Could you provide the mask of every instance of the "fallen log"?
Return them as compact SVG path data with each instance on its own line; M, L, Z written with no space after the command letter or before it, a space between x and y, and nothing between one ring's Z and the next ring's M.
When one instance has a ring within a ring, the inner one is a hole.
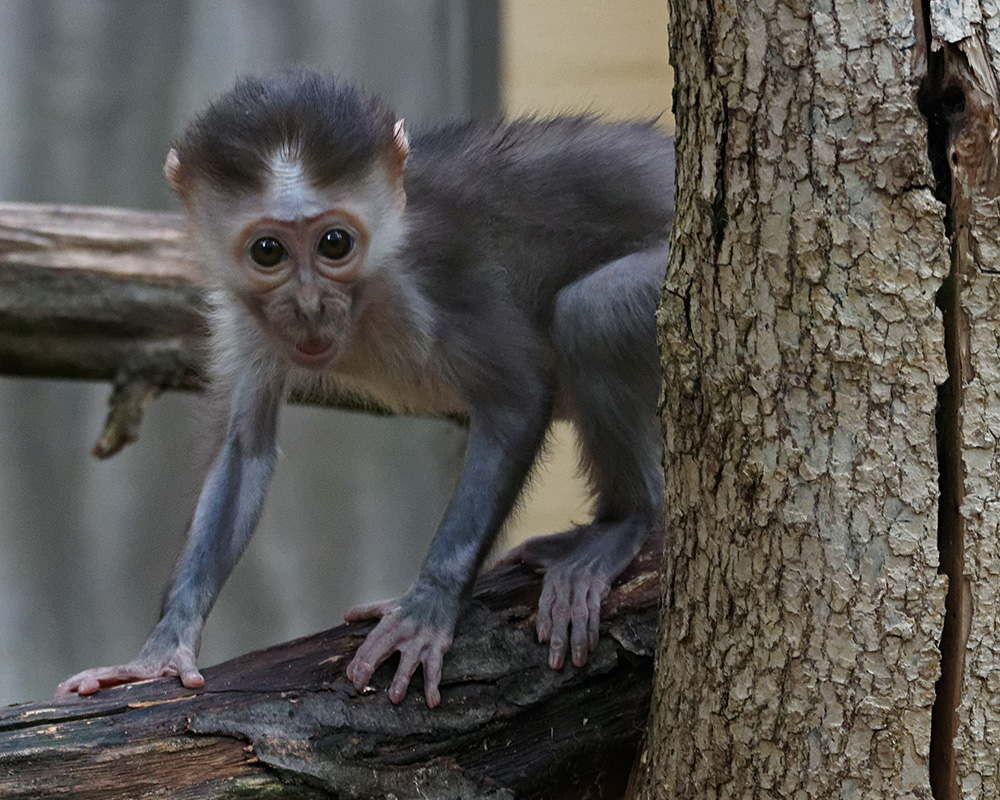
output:
M178 214L117 209L35 204L0 203L0 364L5 374L114 381L123 371L159 378L165 387L199 388L201 366L200 345L205 336L203 276L186 247L182 218Z
M207 668L203 690L185 690L175 678L147 681L64 702L13 706L0 710L0 796L13 800L56 796L86 800L159 797L188 798L278 797L285 798L460 798L464 799L617 797L623 794L649 709L659 583L659 548L651 542L618 582L604 603L601 641L584 668L548 669L546 647L536 642L533 625L540 580L524 567L501 567L481 576L445 663L441 706L431 711L423 703L419 676L404 702L394 707L385 692L396 665L383 665L367 690L357 693L342 672L372 624L343 626Z

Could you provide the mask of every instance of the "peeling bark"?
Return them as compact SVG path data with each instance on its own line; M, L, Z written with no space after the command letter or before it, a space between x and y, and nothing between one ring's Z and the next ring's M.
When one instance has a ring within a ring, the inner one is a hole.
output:
M124 374L155 379L164 387L199 388L200 350L205 333L202 276L185 246L183 223L177 214L97 208L0 203L0 372L11 375L112 380Z
M937 572L938 467L935 412L938 386L947 378L943 324L934 299L949 271L944 207L934 196L926 123L916 104L917 89L926 71L923 22L910 2L812 4L789 0L717 5L671 0L671 49L676 72L678 196L670 269L659 317L663 355L667 543L662 571L663 606L651 730L636 776L634 796L645 798L929 798L931 724L947 580Z

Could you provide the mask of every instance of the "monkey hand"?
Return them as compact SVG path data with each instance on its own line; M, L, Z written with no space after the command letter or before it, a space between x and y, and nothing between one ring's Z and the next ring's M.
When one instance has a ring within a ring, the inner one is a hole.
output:
M183 685L187 688L193 689L200 688L204 683L204 678L196 667L194 651L186 646L179 646L174 650L161 656L140 654L135 660L123 665L85 670L60 683L56 691L56 698L64 697L74 693L81 695L93 694L99 690L127 683L166 676L179 676Z
M441 701L439 687L444 654L450 649L459 603L442 601L442 592L423 588L418 584L401 598L351 609L344 615L347 623L381 617L379 622L366 639L347 668L346 674L359 692L364 688L377 668L397 650L401 655L400 662L388 692L393 703L399 703L404 697L418 665L423 667L424 693L427 706L434 709Z
M626 520L613 523L595 523L557 534L535 537L516 547L499 560L497 564L523 564L544 574L537 616L538 642L549 642L549 664L554 670L562 667L569 646L574 666L584 666L590 652L598 644L601 605L613 582L639 551L645 532L644 526Z

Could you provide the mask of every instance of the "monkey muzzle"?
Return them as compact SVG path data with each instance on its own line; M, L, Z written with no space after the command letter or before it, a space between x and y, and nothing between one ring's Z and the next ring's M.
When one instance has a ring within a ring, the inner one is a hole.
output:
M313 337L297 342L291 350L291 356L294 362L301 366L315 368L321 367L328 363L335 353L335 341L328 337Z

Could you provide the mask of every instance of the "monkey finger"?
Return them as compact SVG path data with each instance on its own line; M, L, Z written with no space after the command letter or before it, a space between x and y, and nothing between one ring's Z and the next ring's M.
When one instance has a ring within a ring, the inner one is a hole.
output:
M361 691L367 686L370 679L380 662L376 663L373 657L369 657L359 649L359 650L346 669L346 674L348 678L353 684L357 691Z
M385 616L378 624L361 645L346 670L347 675L354 685L356 690L361 691L368 683L375 671L398 647L399 643L406 638L406 633L401 631L393 618Z
M79 684L76 680L76 676L72 677L58 684L55 691L54 695L56 699L65 697L76 692Z
M194 652L187 647L179 647L175 653L170 665L180 678L182 683L186 688L193 689L201 688L204 684L204 679L197 667Z
M113 678L103 681L94 675L87 676L80 680L75 690L78 695L87 695L95 693L102 688L108 688L118 684Z
M194 669L182 671L180 674L180 678L184 688L195 689L201 688L204 684L204 678L198 669Z
M114 666L87 670L75 675L58 685L55 693L56 697L64 697L74 693L80 695L87 695L92 694L103 688L108 688L139 679L141 676L136 675L134 670L129 669L128 665Z
M587 599L588 611L588 620L587 633L588 647L591 651L597 646L599 639L599 630L601 614L601 607L602 601L608 590L605 584L594 585L592 583L588 589Z
M420 647L409 646L401 649L401 659L395 675L389 689L389 697L394 704L398 704L405 696L411 679L421 661Z
M557 670L561 669L564 663L567 648L565 634L555 632L559 629L555 628L550 640L549 657L549 665L551 669Z
M73 676L59 684L56 691L56 697L63 697L73 693L80 694L90 694L96 691L100 688L100 683L95 674L100 670L88 670ZM119 667L114 667L110 668L105 668L99 671L116 671L122 669Z
M549 663L551 668L560 669L563 665L565 658L569 636L570 608L560 596L552 606L550 645Z
M55 694L56 699L66 697L72 694L85 694L89 692L80 692L80 689L84 684L85 679L80 676L75 675L59 684L56 689Z
M441 698L439 688L442 675L443 651L436 647L431 647L423 660L424 688L425 700L428 708L434 708L439 705Z
M550 640L552 630L552 606L555 600L555 591L551 581L545 580L540 594L539 601L536 625L538 642L543 643Z

